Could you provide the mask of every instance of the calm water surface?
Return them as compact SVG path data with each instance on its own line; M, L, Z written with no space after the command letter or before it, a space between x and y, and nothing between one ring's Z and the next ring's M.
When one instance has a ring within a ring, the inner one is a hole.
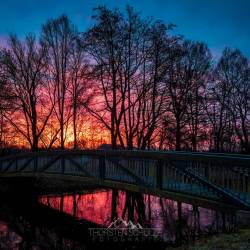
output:
M151 228L159 234L163 242L169 242L173 243L178 240L187 241L196 239L202 234L218 232L223 230L230 231L235 229L235 219L234 214L228 213L223 213L213 210L182 203L178 203L175 201L145 194L138 194L120 190L105 190L99 189L92 193L86 194L73 194L53 196L43 196L38 200L43 204L49 207L70 215L79 220L81 219L92 222L100 226L107 227L119 217L126 221L131 221L135 223L139 223L145 228Z
M235 217L233 213L223 213L213 210L194 206L189 204L181 203L151 195L134 193L120 190L102 189L97 189L88 193L80 193L56 195L46 195L38 197L38 204L30 208L30 212L24 215L19 210L13 214L8 214L8 209L0 208L0 249L95 249L92 244L92 240L88 232L89 227L100 228L106 228L114 221L118 218L122 218L126 222L130 221L135 224L138 223L144 228L151 228L159 237L162 245L167 244L183 243L188 241L195 240L204 234L219 232L224 230L229 231L235 230ZM29 216L34 213L36 216Z

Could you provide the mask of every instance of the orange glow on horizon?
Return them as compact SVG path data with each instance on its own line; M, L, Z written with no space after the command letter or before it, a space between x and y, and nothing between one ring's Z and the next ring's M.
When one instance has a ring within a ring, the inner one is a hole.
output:
M90 149L97 148L103 144L110 144L110 133L99 124L90 117L89 116L87 120L81 120L81 127L78 126L77 131L77 136L78 148L83 149ZM30 148L30 146L26 139L19 133L9 124L8 125L9 138L6 137L7 145L11 147L22 148ZM74 147L74 139L73 124L69 123L65 132L65 148L69 149ZM42 139L48 143L48 138L52 137L55 129L52 125L56 127L58 122L56 119L52 119L48 125L47 129L45 129ZM51 148L56 148L60 147L60 144L59 133L55 142ZM39 140L39 148L47 149L47 147ZM21 119L18 120L21 121Z

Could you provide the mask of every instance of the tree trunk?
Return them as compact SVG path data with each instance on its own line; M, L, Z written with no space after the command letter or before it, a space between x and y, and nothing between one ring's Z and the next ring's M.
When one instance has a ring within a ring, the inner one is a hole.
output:
M180 123L179 119L176 119L176 151L180 151L181 149L181 132Z

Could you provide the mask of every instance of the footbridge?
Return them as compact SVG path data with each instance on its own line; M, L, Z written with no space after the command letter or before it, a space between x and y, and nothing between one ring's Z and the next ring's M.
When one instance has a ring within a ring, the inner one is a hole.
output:
M239 209L246 210L250 210L250 156L237 154L204 153L200 153L165 151L108 150L83 150L79 151L43 151L35 153L31 153L19 154L6 157L0 158L0 178L20 177L45 178L66 178L76 181L83 181L90 182L109 187L113 187L154 194L189 203L192 201L198 201L198 204L213 204L221 206L230 206Z

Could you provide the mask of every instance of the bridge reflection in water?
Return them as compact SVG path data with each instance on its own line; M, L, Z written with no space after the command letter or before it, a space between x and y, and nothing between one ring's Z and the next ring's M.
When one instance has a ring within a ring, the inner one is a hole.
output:
M132 249L136 246L140 249L152 249L152 247L157 247L157 249L165 249L166 245L193 241L203 234L225 231L235 231L236 227L235 214L231 211L224 212L212 210L178 202L150 195L112 189L97 189L92 191L88 190L83 190L84 193L80 193L56 195L43 195L38 198L39 203L26 204L21 204L14 208L11 206L1 204L0 209L0 249L7 249L100 249L100 243L103 250L106 246L110 249ZM135 222L139 222L144 228L151 228L160 236L163 241L156 242L152 241L128 242L122 242L118 245L107 242L92 242L88 229L104 226L106 228L116 218L121 218Z
M0 159L0 177L20 177L27 176L35 178L40 177L51 178L57 177L83 182L92 182L102 185L136 191L140 191L179 200L190 203L190 201L205 206L218 206L222 207L229 206L239 209L250 210L250 156L245 155L229 154L173 152L149 151L127 151L119 150L115 151L109 150L86 150L82 151L55 151L34 153L30 153L7 157Z
M155 196L144 194L140 194L126 191L106 189L99 189L92 193L84 194L79 193L75 194L41 196L39 199L40 203L64 213L70 214L79 220L89 221L101 226L108 227L116 218L121 218L127 221L139 222L143 227L150 228L156 231L165 242L187 241L194 240L202 234L220 232L224 231L231 232L236 230L236 220L235 213L231 212L222 212L195 206L166 199Z

